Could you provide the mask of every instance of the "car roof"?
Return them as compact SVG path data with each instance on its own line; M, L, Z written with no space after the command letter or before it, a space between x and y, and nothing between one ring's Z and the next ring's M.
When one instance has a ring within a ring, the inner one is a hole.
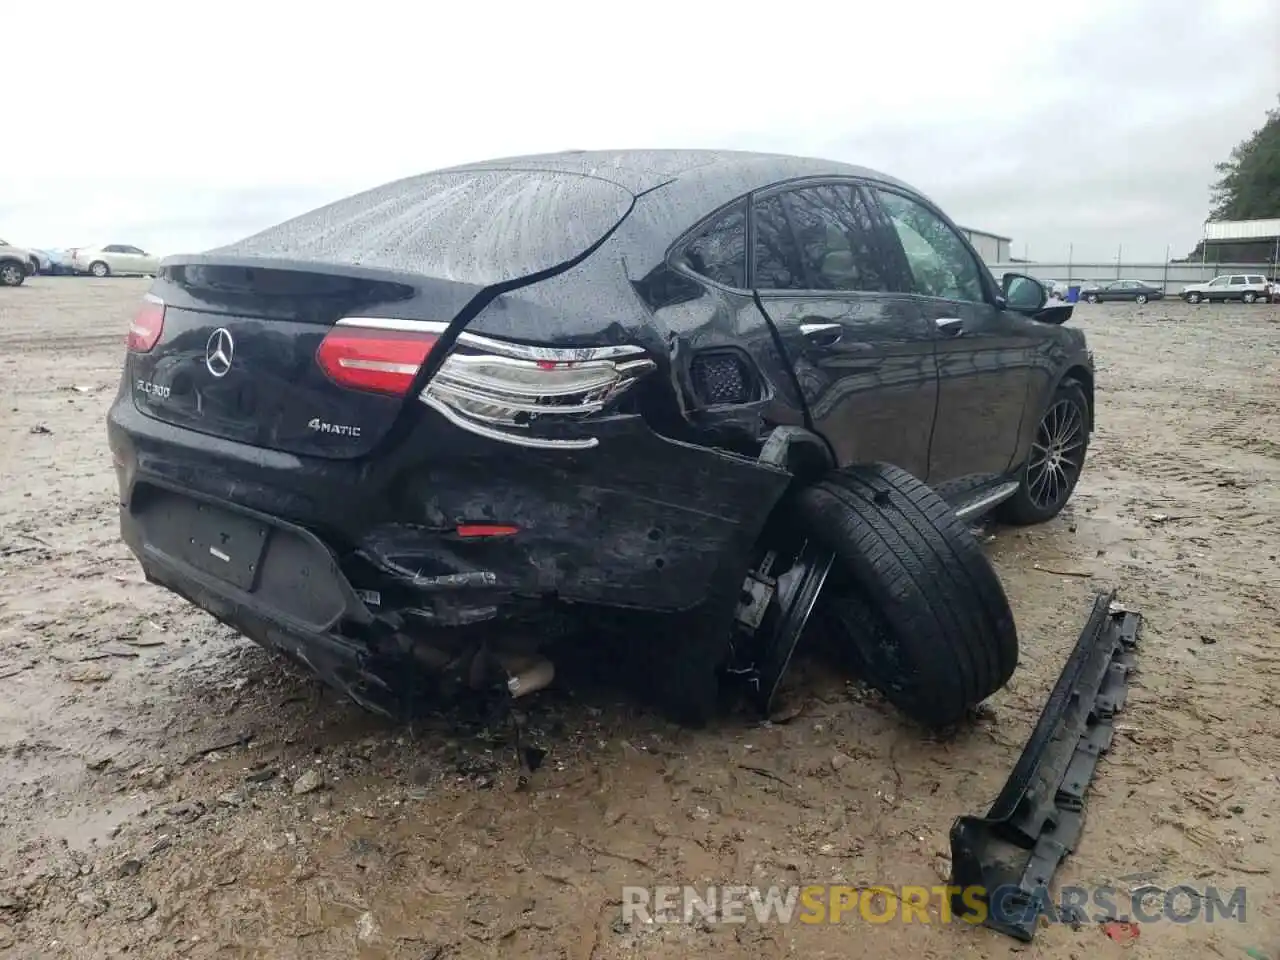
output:
M390 182L306 213L206 254L221 257L248 257L359 264L408 273L438 273L486 284L518 267L520 273L534 273L576 255L606 237L615 255L644 274L682 233L738 197L776 183L822 177L856 177L878 181L921 195L905 184L870 169L836 161L750 151L665 149L576 151L497 158L440 169ZM491 214L501 223L527 222L520 231L496 230L481 224L480 235L458 244L452 224L463 223L474 232L478 218ZM571 217L570 229L545 209L547 203L560 203ZM502 194L488 197L486 188L501 185Z
M715 207L742 194L778 182L810 177L851 176L891 183L916 193L920 192L881 172L844 162L784 154L733 150L657 149L634 149L626 150L575 150L494 159L448 168L436 172L459 172L475 170L541 170L568 173L608 180L637 195L661 188L665 200L678 203L699 195Z

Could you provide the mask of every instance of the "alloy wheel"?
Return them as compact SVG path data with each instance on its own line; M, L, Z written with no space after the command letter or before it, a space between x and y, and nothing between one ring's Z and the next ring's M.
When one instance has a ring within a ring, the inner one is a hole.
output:
M1038 509L1046 509L1058 503L1070 493L1082 467L1082 452L1084 445L1084 417L1077 405L1069 399L1061 399L1051 406L1044 416L1038 428L1027 470L1027 490L1030 499Z
M23 271L17 265L10 263L6 263L0 269L0 281L3 285L16 286L23 277Z

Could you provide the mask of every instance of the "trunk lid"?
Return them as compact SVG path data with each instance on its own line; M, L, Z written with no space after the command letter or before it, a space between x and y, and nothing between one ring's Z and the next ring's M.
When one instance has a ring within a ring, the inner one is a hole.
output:
M619 185L595 177L540 170L482 170L433 174L389 184L314 211L207 255L167 259L150 293L165 303L161 333L149 350L131 350L125 370L136 407L156 419L216 437L300 455L345 458L367 455L390 430L410 397L340 384L323 369L317 354L330 331L343 317L370 317L447 326L483 290L499 283L512 290L522 278L551 275L609 233L630 211L635 197ZM359 342L351 341L345 362L361 363Z
M159 420L216 437L300 455L346 458L367 454L389 431L404 404L405 396L347 387L333 381L316 359L322 343L340 318L351 315L393 316L419 313L428 302L445 322L453 318L480 288L465 284L421 281L416 284L299 270L204 265L167 267L150 292L165 303L160 337L148 352L129 352L126 371L134 402L140 411Z

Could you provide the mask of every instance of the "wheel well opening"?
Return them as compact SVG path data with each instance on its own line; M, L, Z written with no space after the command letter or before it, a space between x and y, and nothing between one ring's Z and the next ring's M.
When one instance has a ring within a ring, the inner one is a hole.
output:
M1082 366L1072 366L1065 374L1064 379L1074 380L1080 384L1085 394L1088 405L1088 426L1091 432L1094 425L1094 379L1092 373L1086 368Z
M787 466L798 484L806 485L815 481L831 470L832 466L829 454L817 441L809 443L794 443L788 451Z

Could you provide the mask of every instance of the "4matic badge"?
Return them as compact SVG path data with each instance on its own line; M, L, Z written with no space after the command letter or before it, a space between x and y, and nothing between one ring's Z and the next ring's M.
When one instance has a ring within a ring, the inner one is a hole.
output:
M306 424L309 429L320 433L359 438L361 434L361 426L336 424L323 421L318 418L313 418Z

